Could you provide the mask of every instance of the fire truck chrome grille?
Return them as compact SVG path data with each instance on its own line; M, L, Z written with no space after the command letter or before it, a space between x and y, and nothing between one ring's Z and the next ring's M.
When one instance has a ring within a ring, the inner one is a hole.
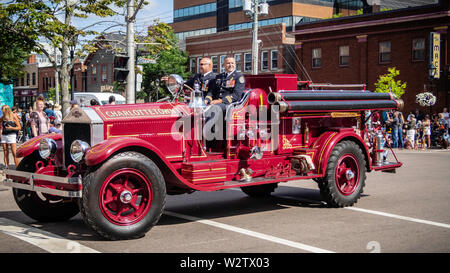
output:
M91 124L75 123L65 123L64 126L63 136L64 140L64 163L66 167L72 164L75 164L70 155L70 147L73 141L77 140L81 140L91 145Z

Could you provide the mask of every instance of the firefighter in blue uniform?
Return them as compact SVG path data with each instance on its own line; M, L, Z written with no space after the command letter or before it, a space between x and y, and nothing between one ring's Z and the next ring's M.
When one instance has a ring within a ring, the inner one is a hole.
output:
M195 74L193 78L188 79L185 84L189 86L194 89L195 89L195 84L198 84L199 89L202 91L203 95L203 99L205 99L207 95L207 93L214 89L216 75L212 70L212 60L209 58L202 58L200 62L200 67L199 69L200 73Z
M216 140L223 140L226 135L224 126L216 127L220 124L225 125L224 123L217 123L219 119L224 119L226 114L227 107L231 104L240 101L245 87L245 78L240 72L236 71L236 67L235 58L229 57L225 59L224 66L226 72L217 75L214 86L214 88L209 91L205 98L205 104L209 104L212 105L205 114L206 118L206 124L204 128L207 132L211 131ZM214 140L211 141L209 137L206 142L206 147L213 147L216 145ZM224 147L226 141L223 141L220 146ZM214 124L209 124L211 120Z
M240 100L243 94L245 86L245 79L241 72L236 71L236 65L234 57L226 57L224 64L225 72L217 75L214 88L209 91L205 98L205 103L219 106L225 115L227 106L231 104Z

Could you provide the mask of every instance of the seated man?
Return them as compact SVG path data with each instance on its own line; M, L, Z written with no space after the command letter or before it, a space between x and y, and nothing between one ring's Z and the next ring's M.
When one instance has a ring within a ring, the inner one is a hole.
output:
M207 96L207 92L208 93L214 88L213 86L215 83L216 74L212 71L212 60L209 58L202 58L200 62L200 67L199 69L200 73L195 74L193 78L188 79L185 84L189 86L194 89L195 89L195 84L198 84L200 91L202 91L204 100ZM212 101L212 96L211 99Z
M239 101L241 99L245 85L245 79L241 72L236 71L236 65L234 57L227 57L224 62L225 72L218 75L216 78L214 90L209 91L205 99L206 104L218 105L222 110L225 114L226 108L229 104Z
M236 71L236 66L235 59L231 57L226 57L224 64L225 72L216 77L214 88L209 91L205 98L205 104L209 104L213 105L205 112L206 122L204 129L206 140L210 141L214 139L219 140L224 140L224 128L223 124L227 108L231 104L237 102L241 99L245 85L245 78L240 72ZM211 147L211 143L208 142L206 146Z

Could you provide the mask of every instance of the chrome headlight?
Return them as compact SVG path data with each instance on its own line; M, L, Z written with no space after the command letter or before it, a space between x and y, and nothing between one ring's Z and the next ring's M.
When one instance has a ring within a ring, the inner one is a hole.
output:
M79 162L83 159L84 155L89 148L90 148L89 144L83 141L79 140L74 140L76 141L72 142L70 149L70 153L72 160L78 163Z
M44 138L40 140L38 151L40 156L44 159L48 159L49 157L53 157L56 153L57 149L57 146L56 141L50 138Z

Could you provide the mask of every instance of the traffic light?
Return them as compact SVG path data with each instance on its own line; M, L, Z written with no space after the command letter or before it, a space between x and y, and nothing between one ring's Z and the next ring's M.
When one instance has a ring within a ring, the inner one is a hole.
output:
M114 81L119 82L125 82L129 71L127 68L127 64L129 57L125 55L115 55L114 58Z

